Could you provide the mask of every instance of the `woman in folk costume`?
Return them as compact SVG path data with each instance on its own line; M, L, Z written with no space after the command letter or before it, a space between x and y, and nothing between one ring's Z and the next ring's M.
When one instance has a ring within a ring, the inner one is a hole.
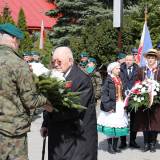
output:
M98 131L103 133L107 135L108 147L108 152L112 154L113 154L120 151L117 147L118 139L121 135L122 136L128 135L128 122L127 115L124 109L124 106L122 92L122 84L121 80L119 76L120 70L120 65L118 62L114 62L110 64L109 63L107 70L108 74L103 86L102 87L101 105L100 106L101 110L98 119L97 123L98 123L97 127Z
M143 131L144 137L144 145L143 152L150 150L150 152L154 152L156 151L156 147L157 135L160 130L160 104L154 104L150 108L143 110L145 109L138 109L138 110L135 115L135 125L134 127L135 131ZM160 69L158 65L158 60L160 60L160 54L157 50L153 49L149 49L147 53L144 54L147 63L145 67L143 67L139 68L136 80L144 81L149 79L158 81L159 83L160 79Z

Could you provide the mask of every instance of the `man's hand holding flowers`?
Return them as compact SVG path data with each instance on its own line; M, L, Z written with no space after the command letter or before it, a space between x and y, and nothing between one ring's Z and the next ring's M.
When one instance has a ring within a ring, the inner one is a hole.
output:
M54 108L50 109L50 104L45 106L45 109L50 112L54 111L56 112L63 111L67 109L76 109L81 110L86 109L86 108L80 105L80 93L78 92L71 92L72 82L68 81L65 81L65 80L62 73L58 72L59 71L52 70L52 71L47 73L46 75L42 75L38 77L36 84L37 84L38 91L44 95L45 95L52 105L54 105Z

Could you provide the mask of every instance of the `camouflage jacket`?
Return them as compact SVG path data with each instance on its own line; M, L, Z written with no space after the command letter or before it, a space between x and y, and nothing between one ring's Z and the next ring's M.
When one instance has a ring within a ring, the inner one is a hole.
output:
M96 101L100 99L101 97L101 93L102 83L102 79L100 74L96 69L91 73L87 73L86 68L84 68L80 66L78 66L85 74L89 75L92 81L92 82L94 89L95 97Z
M89 74L91 78L94 89L96 101L97 100L101 98L101 93L102 81L100 73L97 71L95 71Z
M29 67L27 63L26 63L17 55L16 51L9 47L8 46L0 45L0 133L10 136L15 136L23 134L29 131L30 128L31 118L33 111L36 107L44 105L46 102L46 98L43 96L36 93L36 88L33 81L33 76L29 69Z

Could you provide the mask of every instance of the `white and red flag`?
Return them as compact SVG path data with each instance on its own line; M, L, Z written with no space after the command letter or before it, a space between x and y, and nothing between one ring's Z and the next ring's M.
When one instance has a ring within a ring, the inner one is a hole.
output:
M149 30L147 25L147 21L146 20L143 27L143 31L141 37L140 44L138 50L137 60L139 65L141 66L145 66L146 65L146 61L145 60L144 55L148 50L152 48L152 43Z

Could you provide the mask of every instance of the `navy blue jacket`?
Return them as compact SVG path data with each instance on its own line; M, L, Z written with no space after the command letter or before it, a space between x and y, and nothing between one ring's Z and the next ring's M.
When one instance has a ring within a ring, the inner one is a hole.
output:
M138 71L138 67L139 68L137 64L134 63L133 66L131 77L128 76L127 67L125 63L122 64L120 69L121 69L120 75L122 82L124 90L130 89L129 90L133 87L133 86L135 83Z

